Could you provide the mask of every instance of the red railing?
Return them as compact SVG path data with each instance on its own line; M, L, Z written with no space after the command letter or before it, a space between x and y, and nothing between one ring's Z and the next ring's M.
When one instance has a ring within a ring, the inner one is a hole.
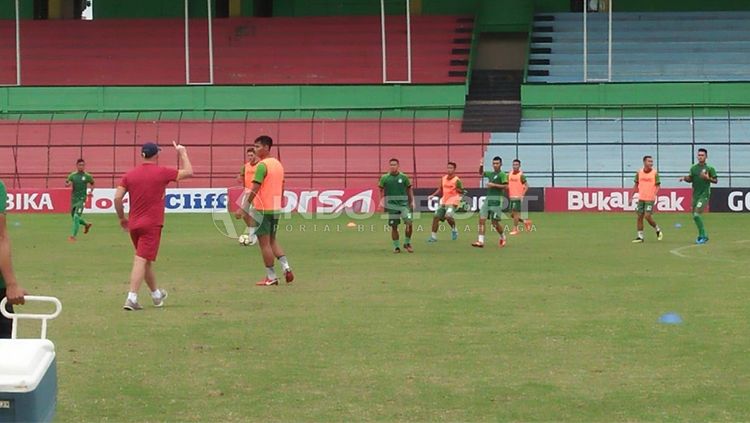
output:
M288 186L299 188L336 188L370 186L376 183L379 176L387 170L389 159L393 157L400 159L402 170L412 176L415 187L433 187L449 161L458 162L459 171L467 182L476 182L475 169L485 150L488 134L461 133L461 119L448 113L444 118L419 118L417 112L399 112L400 117L386 117L386 111L370 112L376 117L354 118L347 112L340 118L325 118L323 112L310 112L308 118L282 119L235 119L216 118L216 113L206 119L151 119L155 115L113 114L109 119L93 118L87 115L75 120L53 115L45 119L26 115L0 120L0 176L10 188L49 188L61 185L66 175L73 170L78 157L87 160L87 168L96 178L99 186L113 186L121 175L139 162L139 146L146 141L156 141L164 147L160 162L176 166L176 155L171 152L170 142L175 139L188 147L196 174L195 178L182 184L191 187L221 187L232 186L244 160L246 150L258 135L269 134L275 141L273 153L285 164Z

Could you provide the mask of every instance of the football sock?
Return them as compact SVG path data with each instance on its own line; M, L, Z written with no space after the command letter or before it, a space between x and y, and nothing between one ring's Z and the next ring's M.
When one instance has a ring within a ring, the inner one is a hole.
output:
M133 292L129 292L128 295L127 299L135 303L137 303L137 293Z
M479 235L478 238L478 242L483 244L485 240L485 236L483 235Z
M433 239L437 239L437 233L435 232L431 232L431 238Z
M286 257L287 256L281 256L277 258L280 263L281 264L284 271L288 271L290 268L290 266Z
M409 245L410 243L410 237L405 237L405 240L404 245Z
M661 229L659 225L657 224L655 227L655 231L657 232L661 232Z
M271 267L266 267L266 270L268 279L272 280L277 279L277 275L276 274L273 266L269 266Z
M161 298L161 293L158 289L151 292L151 295L153 299L157 299Z
M699 232L699 237L704 237L706 236L705 229L702 217L698 214L694 214L693 217L694 220Z
M252 226L248 226L247 229L247 233L249 236L253 236L256 230L256 227Z
M399 248L400 246L400 244L399 240L394 240L392 241L394 248Z
M644 237L644 235L643 231L639 231L641 230L637 231L637 237L641 239L645 238Z
M74 237L76 237L79 231L80 225L80 219L78 215L74 213L72 220L73 220L72 235Z

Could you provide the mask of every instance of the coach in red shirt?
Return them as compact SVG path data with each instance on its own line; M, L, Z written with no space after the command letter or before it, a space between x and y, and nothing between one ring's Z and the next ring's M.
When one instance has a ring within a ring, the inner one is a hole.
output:
M193 174L192 167L185 147L172 142L179 156L180 169L162 167L157 164L160 148L154 143L149 142L143 145L141 151L143 163L127 172L120 181L117 188L114 201L117 214L124 230L128 231L136 251L130 281L130 290L123 309L133 311L142 309L137 300L137 294L144 278L149 288L154 306L162 307L167 296L167 291L158 288L152 265L157 256L164 220L164 206L165 188L171 182L190 178ZM130 206L129 219L124 216L123 200L126 193L130 194Z

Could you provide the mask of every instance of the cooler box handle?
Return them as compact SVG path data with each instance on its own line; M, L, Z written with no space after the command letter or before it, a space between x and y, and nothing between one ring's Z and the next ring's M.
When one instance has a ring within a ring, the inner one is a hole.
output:
M0 312L4 316L12 320L12 332L11 339L17 339L17 324L19 319L25 319L42 320L40 339L46 339L47 321L58 317L62 309L62 304L56 297L42 296L32 296L28 295L24 297L25 301L47 302L55 304L55 311L50 314L11 313L6 310L7 298L3 298L0 302Z

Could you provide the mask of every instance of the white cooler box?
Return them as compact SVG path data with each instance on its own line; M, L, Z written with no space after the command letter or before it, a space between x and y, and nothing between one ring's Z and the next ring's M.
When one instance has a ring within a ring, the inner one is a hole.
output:
M54 416L56 405L57 384L55 350L53 343L46 339L0 339L0 422L50 422Z
M5 298L0 303L0 312L13 320L13 339L0 339L0 422L51 422L55 414L57 398L57 381L55 348L53 343L46 339L16 339L17 319L42 319L42 338L46 337L46 321L58 316L62 306L57 298L26 296L26 301L43 301L56 303L56 312L48 315L9 313L5 311Z

